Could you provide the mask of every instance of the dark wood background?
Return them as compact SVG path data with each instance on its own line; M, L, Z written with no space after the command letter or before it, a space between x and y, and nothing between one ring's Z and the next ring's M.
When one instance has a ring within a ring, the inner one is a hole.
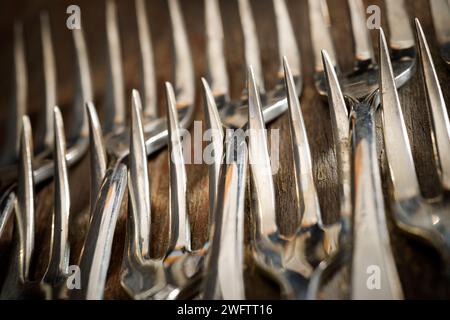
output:
M58 76L58 102L63 111L66 126L70 125L69 113L74 89L74 55L71 33L65 26L67 5L78 4L81 8L82 20L87 42L95 92L95 102L101 117L105 92L106 76L106 51L104 1L39 0L31 1L4 1L0 1L0 122L3 129L11 89L13 20L21 19L24 24L29 82L28 111L36 134L39 130L44 102L43 79L39 27L39 11L46 9L50 14ZM325 222L335 222L339 215L336 164L332 141L328 104L315 92L313 80L313 61L307 5L307 1L287 0L301 54L305 82L301 102L314 164L314 174ZM389 218L391 241L406 298L450 298L449 285L441 275L438 256L416 240L409 239L396 229ZM433 161L429 123L420 73L416 73L412 80L399 91L415 162L423 194L431 198L439 195L440 189ZM275 177L279 226L286 235L294 232L297 204L293 195L293 168L289 145L288 118L284 115L271 124L270 128L279 128L281 133L280 168ZM164 81L172 79L171 31L167 5L164 0L156 0L147 2L157 73L160 113L165 114ZM167 245L168 171L167 151L162 151L149 160L152 205L154 256L162 256ZM245 68L242 35L236 0L221 0L221 6L225 33L227 65L233 99L238 98L245 83ZM87 156L70 170L71 204L71 262L76 263L82 246L87 225L87 208L89 189L89 161ZM272 0L253 0L252 6L257 28L265 79L267 89L275 84L278 67L277 40ZM188 165L188 203L194 247L199 248L207 240L208 182L206 165ZM127 97L133 88L139 88L140 75L134 1L118 1L118 8ZM203 0L180 0L194 57L197 91L196 120L203 120L199 78L205 75L205 49ZM36 244L33 266L36 279L40 278L47 263L51 221L50 217L53 198L53 184L48 183L38 189ZM332 33L341 69L348 70L353 67L352 41L346 0L328 0L333 28ZM440 58L431 19L428 0L407 0L407 8L412 20L415 16L420 19L429 42L446 101L450 106L450 73ZM106 299L127 298L118 281L125 233L125 210L120 216L116 231L105 296ZM246 291L249 297L258 298L276 297L278 293L255 272L253 264L248 260ZM0 242L0 279L4 276L11 235L12 226ZM381 135L379 138L379 152L385 187L386 201L388 200L388 182ZM365 1L366 5L377 4L383 8L383 1ZM382 22L386 29L386 19L382 14ZM378 131L383 130L378 118ZM376 31L372 37L376 44Z

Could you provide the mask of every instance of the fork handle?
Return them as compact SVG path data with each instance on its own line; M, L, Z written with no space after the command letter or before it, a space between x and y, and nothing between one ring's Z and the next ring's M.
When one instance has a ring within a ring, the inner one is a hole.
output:
M391 250L385 215L381 182L376 149L374 114L375 107L367 103L358 103L353 108L352 124L353 154L353 178L354 194L353 203L354 217L351 289L352 299L402 299L403 295L400 282Z

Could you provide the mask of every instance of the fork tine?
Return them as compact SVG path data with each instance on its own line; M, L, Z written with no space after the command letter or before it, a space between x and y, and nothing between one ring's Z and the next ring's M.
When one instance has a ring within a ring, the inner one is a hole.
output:
M395 200L403 200L420 194L420 190L414 165L412 155L402 111L395 83L391 62L389 56L389 52L383 30L380 28L380 82L381 102L383 113L383 126L387 157L389 165L391 177L394 187Z
M321 212L313 176L311 155L305 126L292 72L291 71L286 57L284 57L283 62L285 73L285 84L287 89L287 93L289 109L289 118L293 152L295 161L295 174L297 190L297 200L303 199L304 203L304 212L299 212L300 222L303 227L308 227L317 224L322 225Z
M3 299L17 299L22 293L24 284L29 280L30 264L34 249L35 227L34 204L34 181L32 164L33 152L33 148L31 126L28 116L23 115L21 129L19 154L18 173L18 184L17 199L14 203L15 218L14 239L12 253L12 261L9 266L8 273L1 289L0 296ZM8 193L8 194L14 198L14 193Z
M251 65L254 71L253 71L257 86L261 94L265 93L264 85L264 81L262 69L259 45L257 36L256 29L251 7L249 0L238 0L240 18L242 27L244 40L245 50L245 62L247 66Z
M170 14L172 27L172 31L174 42L175 68L175 91L177 94L177 103L182 106L190 105L194 103L195 95L195 88L194 69L185 26L181 12L178 0L168 0Z
M2 164L9 164L17 160L20 142L22 118L26 111L28 86L28 80L26 63L24 37L23 32L23 26L21 22L16 22L14 26L14 68L13 72L14 80L14 86L13 95L10 112L8 119L11 119L8 125L5 137L5 146L2 155Z
M436 72L428 45L420 23L418 19L415 19L421 64L425 87L427 94L427 99L430 110L433 126L432 125L436 157L437 167L440 168L440 177L442 185L446 190L450 190L450 124L445 102Z
M124 125L125 119L125 103L124 84L120 42L119 29L117 15L117 6L115 0L106 0L106 28L108 51L108 86L105 106L106 110L104 127L105 133L113 132L116 128Z
M323 49L322 54L323 62L327 83L329 104L333 135L334 144L336 152L338 165L338 173L340 185L340 213L341 217L348 218L351 216L351 181L350 146L349 136L350 124L346 105L332 61L327 52Z
M348 0L348 3L350 11L351 20L353 35L355 43L355 57L358 63L374 63L374 53L372 43L370 37L369 31L366 25L366 19L364 7L362 0Z
M211 222L214 209L218 187L219 178L221 163L222 163L224 135L223 128L214 98L210 88L206 80L202 78L204 101L205 118L206 120L207 128L211 133L211 138L213 141L213 146L214 162L209 165L209 216Z
M174 91L172 85L166 81L166 91L169 137L169 177L170 181L169 200L170 205L169 212L171 231L171 248L191 250L190 230L189 219L187 214L186 199L186 185L187 181L182 146L182 133L179 126L176 108L176 103Z
M32 136L31 125L28 116L23 116L22 125L22 130L20 148L20 155L18 185L18 199L16 211L16 215L21 245L20 253L21 257L20 261L19 270L22 280L28 280L30 264L31 259L34 249L35 225L34 208L34 184L32 164L33 152Z
M442 45L450 42L450 27L448 23L450 16L450 3L446 0L431 0L430 3L432 15L433 19L434 27L438 41Z
M414 37L410 22L408 14L406 10L404 0L389 0L385 1L387 18L390 34L390 47L395 50L401 50L410 48L415 45L414 41Z
M230 164L223 164L219 184L220 192L218 192L217 205L215 209L214 220L212 223L211 245L205 265L205 277L203 285L204 292L203 299L232 299L241 300L245 299L243 272L244 265L243 256L244 239L243 238L246 182L248 157L246 148L241 145L237 145L237 157ZM228 143L226 152L231 158L235 151L234 143Z
M127 169L124 164L120 164L107 172L99 194L85 241L79 263L81 279L81 289L71 291L71 298L76 299L81 299L98 300L103 298L105 283L111 255L111 251L115 227L120 210L123 197L127 184Z
M68 269L70 249L68 241L68 227L70 207L70 195L67 166L65 156L66 148L63 119L60 111L58 107L54 107L54 130L55 174L55 184L54 207L52 226L51 253L49 264L44 277L44 280L49 283L59 280L61 276L67 274Z
M142 83L143 81L142 89L144 97L143 112L145 116L156 117L158 113L157 106L157 94L154 64L153 52L149 25L146 10L145 0L136 0L135 3L138 31L142 68Z
M295 36L291 20L285 0L273 0L274 7L277 27L278 41L278 48L280 60L280 76L284 75L284 68L283 57L286 57L289 62L290 60L290 71L294 77L299 77L301 73L300 53L297 46L297 42Z
M106 173L107 162L107 158L102 135L102 131L95 107L92 102L86 102L86 108L88 117L89 127L90 170L90 212L94 213L95 203L99 193L101 185Z
M278 228L276 222L275 199L275 194L268 148L265 123L263 117L261 109L262 108L256 80L252 66L248 67L248 105L249 119L248 123L249 135L249 158L252 174L252 182L256 196L256 211L260 219L259 232L264 236L278 233Z
M219 4L217 0L204 0L205 10L206 31L207 43L207 58L208 78L211 85L211 89L215 96L221 96L228 100L229 98L229 81L227 73L226 64L224 53L224 36Z
M3 232L6 226L13 211L16 200L16 194L13 192L7 192L0 200L0 237L2 237Z
M327 51L331 62L333 66L337 66L336 54L334 49L329 26L330 25L329 21L328 8L326 0L308 0L309 16L311 27L312 44L314 53L315 70L318 72L324 71L321 56L321 50L323 49Z
M89 101L93 101L93 95L92 82L89 63L86 43L83 31L83 28L71 30L73 37L76 55L76 68L77 80L76 85L77 85L72 116L73 121L75 125L71 127L69 134L69 140L74 140L81 136L88 136L88 128L87 117L85 107L85 103Z
M41 24L41 37L43 53L43 60L45 84L45 131L44 138L41 143L43 145L37 146L39 150L52 149L54 144L53 109L57 102L56 83L57 83L55 61L50 25L49 16L48 11L43 11L40 16Z
M140 96L137 90L133 90L132 95L131 130L130 131L131 139L130 146L129 169L129 186L130 200L133 208L132 213L139 215L132 220L138 225L133 228L138 233L134 238L139 242L135 244L135 249L140 251L135 254L139 257L150 257L150 228L151 218L150 195L150 189L147 163L147 159L141 115L142 106Z

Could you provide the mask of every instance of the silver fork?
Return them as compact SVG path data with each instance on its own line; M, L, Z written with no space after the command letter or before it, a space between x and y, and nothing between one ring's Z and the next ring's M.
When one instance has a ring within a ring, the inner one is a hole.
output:
M149 180L145 150L141 109L141 101L137 91L133 91L133 98L132 123L130 133L131 145L129 161L129 197L130 201L127 228L126 242L121 271L121 285L133 299L168 299L177 294L179 286L183 285L184 279L176 277L179 272L172 272L171 268L176 268L179 262L189 260L193 257L191 247L190 228L186 203L186 175L182 147L182 134L177 117L175 95L171 83L166 83L166 91L169 134L169 177L170 181L169 192L169 212L170 230L169 234L170 244L165 256L161 258L152 258L150 250L150 233L151 219L149 191Z
M390 68L384 70L382 81L382 99L384 136L386 148L386 153L389 166L393 189L394 216L397 225L411 235L419 237L434 246L444 261L444 274L450 275L450 220L449 216L450 206L448 192L450 188L450 125L447 110L427 42L419 21L415 19L422 74L432 128L432 138L436 164L443 192L440 198L428 201L421 196L420 190L401 108Z
M431 11L433 19L434 27L438 42L440 46L440 52L442 57L448 66L450 66L450 9L450 2L447 0L430 0Z
M40 281L30 280L30 262L34 253L35 232L34 209L34 187L33 182L31 128L28 117L24 116L22 127L20 155L19 191L15 210L16 214L12 257L13 261L10 265L10 268L1 292L1 296L8 299L38 297L50 299L57 298L68 274L69 255L70 251L68 240L68 224L70 205L70 198L68 182L64 128L61 114L58 107L54 107L54 130L55 192L54 201L55 205L52 217L51 252L46 272Z
M51 158L53 147L53 137L54 133L53 122L53 109L57 102L56 83L56 69L48 14L45 12L41 14L41 31L43 54L43 64L45 80L45 111L44 132L43 136L39 137L36 149L37 155L33 158L34 170L34 183L37 185L52 177L54 170L54 163ZM69 147L66 154L67 166L72 166L85 154L88 145L87 136L87 124L83 104L85 100L91 100L92 90L89 66L84 38L82 30L73 30L73 35L76 58L77 91L75 95L72 118L75 125L71 126L69 134ZM8 118L16 120L10 122L11 126L6 134L9 149L2 153L9 164L16 158L16 138L21 126L22 117L26 111L27 97L27 81L23 33L21 24L16 24L14 41L15 45L15 96L11 111L13 115ZM14 181L16 172L14 165L9 165L0 169L3 179L2 183L7 186L3 199L8 200L13 196L7 195L16 188ZM1 213L5 217L7 213ZM7 204L2 206L8 208Z
M309 7L310 13L316 72L316 88L320 95L328 96L335 149L337 154L337 158L340 188L341 243L339 252L327 262L323 262L315 272L308 291L308 298L316 298L319 288L323 282L341 269L342 264L349 260L352 248L351 234L358 234L360 226L367 224L363 221L360 225L355 225L352 232L351 224L352 210L351 185L350 146L349 133L350 125L347 108L341 97L341 93L347 98L350 109L358 110L360 105L370 104L375 109L379 104L378 83L379 67L375 64L373 50L366 24L362 0L348 0L349 5L353 34L355 42L355 70L341 77L339 91L339 85L332 72L337 65L328 25L329 17L324 14L327 10L325 1L309 1ZM415 68L415 52L413 35L405 9L403 1L386 1L388 22L391 30L390 46L392 50L391 58L397 86L403 86L411 77ZM364 261L364 251L355 251L351 261ZM379 255L379 259L386 270L396 270L392 266ZM321 52L325 48L329 58L324 60L323 65L320 64ZM380 235L384 233L384 224L380 222L379 229L372 230ZM386 249L383 242L374 243L367 245L377 245L381 252ZM400 297L397 290L390 291L393 298ZM323 72L328 62L332 67L325 73ZM357 292L354 287L352 282L352 292ZM357 298L358 294L354 293L353 297ZM394 279L394 276L388 278Z

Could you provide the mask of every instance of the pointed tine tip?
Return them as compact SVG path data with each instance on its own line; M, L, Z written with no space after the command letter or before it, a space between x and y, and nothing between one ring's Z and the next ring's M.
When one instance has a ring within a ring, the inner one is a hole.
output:
M132 92L132 103L133 109L138 109L140 112L142 109L142 103L139 91L135 89L133 89Z
M203 89L209 88L209 85L207 81L204 77L201 77L201 81L203 86Z
M286 56L283 56L282 61L283 61L283 65L286 71L286 66L288 65L288 61Z
M384 31L382 27L379 28L379 32L380 48L378 49L384 53L389 53L386 38Z
M27 115L23 115L25 116L22 116L22 130L23 134L26 139L31 136L31 123L29 118Z
M256 90L257 90L257 85L254 70L252 65L249 65L247 70L248 74L247 76L248 94L250 99L250 95L254 95Z
M417 29L422 29L420 21L417 17L414 19L415 24Z
M419 49L421 52L423 48L425 43L426 43L426 39L420 22L418 18L415 18L415 23L417 36L419 41Z
M330 89L334 87L330 84L335 81L338 85L336 72L330 57L327 51L325 50L321 50L323 65L326 76L327 82Z
M167 101L168 103L168 108L171 109L173 104L175 104L175 96L173 87L171 83L167 81L165 83Z
M173 130L175 129L174 127L178 125L178 119L176 113L176 102L174 90L172 84L169 82L165 82L166 93L167 105L167 115L169 123L169 128ZM169 130L169 134L170 132L172 130Z
M54 120L54 126L55 130L54 132L55 138L58 138L59 135L64 134L64 130L62 129L64 125L63 126L63 121L62 114L59 107L58 106L54 106L53 110Z

